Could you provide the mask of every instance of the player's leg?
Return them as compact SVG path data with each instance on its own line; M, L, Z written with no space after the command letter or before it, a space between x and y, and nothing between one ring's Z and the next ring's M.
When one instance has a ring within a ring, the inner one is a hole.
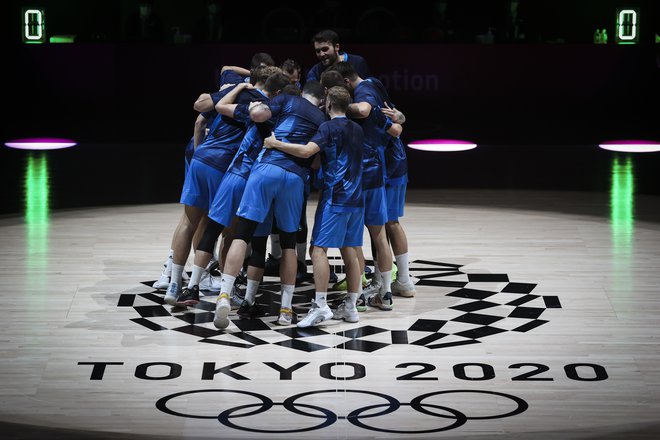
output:
M194 206L184 205L184 215L172 243L173 251L171 280L165 295L165 301L172 305L177 303L178 296L182 293L181 284L186 261L190 252L192 240L195 231L201 218L206 215L205 211Z
M388 221L386 225L386 230L395 258L396 264L398 269L396 278L392 284L392 293L405 297L413 297L415 294L415 287L409 275L409 264L408 241L405 231L398 218L403 217L405 203L406 183L399 185L386 187L386 192L388 208Z
M334 319L342 319L349 322L357 322L359 319L357 305L358 298L361 294L362 284L361 279L364 265L360 263L357 254L357 249L361 247L363 240L363 210L350 213L348 219L346 233L343 245L340 250L345 267L347 276L347 296L345 300L334 313Z

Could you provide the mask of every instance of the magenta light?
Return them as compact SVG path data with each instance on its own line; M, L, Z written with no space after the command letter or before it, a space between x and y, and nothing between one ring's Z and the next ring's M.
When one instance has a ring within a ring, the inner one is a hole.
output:
M443 152L464 151L476 148L477 144L471 142L451 139L430 139L426 140L421 140L410 142L407 147L419 150L426 151L435 151Z
M28 150L48 150L68 148L78 144L72 140L55 138L27 138L25 139L18 139L5 142L5 146L12 148Z
M598 147L611 151L622 152L639 153L656 152L660 151L660 143L646 140L615 140L601 143Z

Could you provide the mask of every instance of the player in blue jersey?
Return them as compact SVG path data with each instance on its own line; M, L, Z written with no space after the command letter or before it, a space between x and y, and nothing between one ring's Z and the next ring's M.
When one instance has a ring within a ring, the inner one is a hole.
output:
M296 277L296 284L304 281L306 274L306 240L307 235L306 216L306 207L304 206L301 215L301 226L297 236L296 250L298 261L298 267ZM299 64L293 59L286 59L281 65L282 72L290 78L290 86L282 92L286 94L296 94L292 87L294 87L301 91L302 87L300 83L301 76L301 69ZM281 256L281 248L279 244L279 236L276 231L275 233L270 234L271 251L265 264L267 274L272 276L279 273L279 260ZM309 195L308 185L306 182L306 195Z
M306 158L320 152L321 168L323 172L323 186L316 212L311 241L315 288L315 298L307 315L298 323L298 327L310 327L332 318L343 319L349 322L358 322L359 318L356 303L359 294L361 271L357 256L356 248L362 246L364 203L362 192L362 165L364 142L363 130L359 125L346 117L346 111L351 101L350 93L343 87L333 87L326 93L325 110L331 119L321 124L317 132L307 144L302 145L280 141L273 136L266 139L264 146L268 148L274 148L295 156ZM329 275L328 248L339 248L346 268L348 289L347 299L333 314L326 302Z
M241 267L247 246L253 236L258 224L264 221L271 210L280 233L280 242L282 249L280 272L282 291L281 309L278 323L284 325L290 324L292 319L292 299L295 286L296 264L295 245L303 201L304 182L309 172L311 160L298 158L277 150L263 150L258 163L254 165L247 182L237 214L238 220L235 228L234 239L226 257L221 284L221 291L216 307L214 326L225 329L228 324L227 316L230 310L229 294ZM264 122L272 118L275 122L274 133L278 139L295 143L307 143L316 132L320 124L326 120L325 115L318 107L324 96L323 89L319 82L313 81L304 85L302 97L280 94L267 104L261 103L251 106L250 117L254 122Z
M410 278L408 267L409 263L408 242L404 229L399 220L404 214L405 197L408 178L408 171L407 158L404 145L400 138L396 137L391 139L385 151L386 173L386 192L388 211L388 217L386 225L386 233L394 254L398 270L394 281L391 287L393 294L405 297L413 297L416 292L414 284ZM405 123L405 116L400 112L386 104L386 108L382 112L396 122Z
M223 66L221 70L220 87L227 82L225 77L223 81L223 75L236 75L240 77L240 82L251 82L250 77L251 70L252 70L259 66L275 66L275 62L270 54L264 52L254 53L251 59L251 65L250 70L237 66Z
M192 157L195 149L205 138L208 124L213 121L216 114L208 112L199 114L195 122L193 135L186 146L184 153L185 176L187 174ZM168 256L163 266L163 270L159 278L151 285L156 289L167 289L171 279L174 242L176 235L176 228L172 238L171 247ZM215 267L216 263L212 260L205 270L200 281L200 290L211 291L216 291L220 288L218 279L211 275L211 270ZM185 224L186 221L184 212L179 220L179 224ZM196 236L192 239L194 243L198 242L200 237L196 232ZM184 271L182 274L183 279L187 281L187 275Z
M354 94L354 102L349 107L348 115L361 123L365 137L363 188L365 200L365 221L375 252L375 283L371 293L365 292L366 299L369 304L383 310L391 310L393 306L391 287L392 256L387 239L385 227L387 220L387 203L385 187L385 149L391 137L382 121L384 116L380 109L385 108L385 103L389 100L386 90L380 81L374 78L363 79L348 62L341 62L332 67L340 73ZM360 255L362 267L364 267L363 256Z
M177 228L173 243L173 259L171 280L166 293L165 299L168 304L176 304L176 299L181 292L181 275L190 250L193 234L202 220L202 228L205 224L206 215L225 172L233 158L246 132L246 125L224 115L219 115L214 120L205 139L194 152L189 171L185 180L180 202L184 205L185 219ZM237 103L249 103L253 101L264 101L268 98L259 91L245 89L238 99ZM269 75L264 72L270 69L279 69L267 66L256 68L253 72L253 81L264 81ZM213 102L217 103L231 88L211 94Z
M205 137L209 127L217 114L213 108L213 100L210 93L205 93L200 95L193 107L200 112L195 123L194 134L185 149L185 174L186 176L195 150ZM188 222L185 212L180 219L172 238L171 248L164 264L164 268L158 280L154 282L152 286L157 289L167 289L171 281L173 249L179 228L185 227ZM245 69L233 66L225 66L221 69L220 82L220 92L227 87L249 79L250 71ZM255 53L251 60L252 69L258 66L274 66L274 61L268 53ZM219 286L214 278L210 276L210 270L206 270L200 283L200 290L218 290ZM202 228L197 228L192 242L197 243L201 237ZM216 266L218 261L212 261L208 269ZM187 281L187 274L182 272L183 279Z
M322 73L328 68L340 62L347 62L354 66L354 68L360 77L365 78L370 76L367 64L363 57L353 54L349 54L345 52L340 52L339 36L335 31L329 30L322 30L315 35L312 40L314 47L315 53L319 62L312 67L307 73L305 81L316 80L320 81Z
M212 258L214 244L225 228L230 227L242 196L250 172L256 158L261 151L264 138L270 135L272 128L272 123L253 123L249 117L249 104L233 104L236 99L244 89L252 87L246 83L241 83L219 101L215 108L220 114L246 124L248 128L236 154L228 168L215 196L208 215L209 219L202 237L197 246L192 273L188 285L177 299L177 304L190 305L199 303L199 293L196 286L201 277L203 270ZM250 315L250 305L254 304L256 293L264 270L266 239L270 230L270 224L263 224L258 228L252 243L252 252L250 256L247 277L246 299L239 309L239 315ZM254 87L264 93L268 99L277 96L289 82L288 77L277 71L268 77L265 83L257 82ZM230 233L225 239L225 248L231 244Z

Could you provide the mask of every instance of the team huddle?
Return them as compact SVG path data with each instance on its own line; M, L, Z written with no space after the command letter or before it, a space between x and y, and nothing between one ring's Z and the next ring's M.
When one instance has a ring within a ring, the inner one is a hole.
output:
M331 319L359 322L359 312L371 307L386 310L393 309L393 295L413 297L416 289L408 274L408 242L399 220L403 213L407 180L407 161L401 135L406 116L393 105L382 82L370 76L364 58L339 51L339 39L335 32L325 29L312 39L319 62L309 70L301 87L301 66L289 59L278 68L267 53L254 54L250 70L235 66L223 66L218 91L201 95L193 106L199 113L186 156L186 175L180 201L185 210L174 232L170 254L155 288L166 289L165 300L169 305L183 307L200 303L200 292L219 292L216 304L214 326L226 329L233 304L240 318L252 318L260 315L255 299L266 267L266 242L271 238L271 249L278 248L281 303L277 324L287 326L296 322L292 304L294 292L307 252L306 204L313 189L318 189L318 203L309 243L316 295L306 316L297 322L297 327L310 327ZM332 311L326 299L332 273L327 254L329 248L338 248L344 262L346 278L335 285L348 291L343 302ZM366 263L362 249L364 226L369 233L375 267L369 284L365 275ZM184 268L192 245L194 249L193 269L186 283ZM246 278L245 293L236 287L238 277ZM219 282L209 274L217 268L223 273ZM393 276L393 254L397 270Z

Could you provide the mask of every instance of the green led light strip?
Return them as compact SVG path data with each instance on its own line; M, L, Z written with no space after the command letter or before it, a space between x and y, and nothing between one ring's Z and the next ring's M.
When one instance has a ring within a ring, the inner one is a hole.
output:
M27 263L28 269L45 266L48 247L49 209L49 181L47 157L43 152L36 156L32 154L28 155L25 179L25 221L26 229Z
M625 247L629 248L630 246L634 229L634 177L632 160L629 155L624 162L620 162L618 157L613 158L612 171L612 180L610 198L610 216L613 239L615 250L620 250Z

